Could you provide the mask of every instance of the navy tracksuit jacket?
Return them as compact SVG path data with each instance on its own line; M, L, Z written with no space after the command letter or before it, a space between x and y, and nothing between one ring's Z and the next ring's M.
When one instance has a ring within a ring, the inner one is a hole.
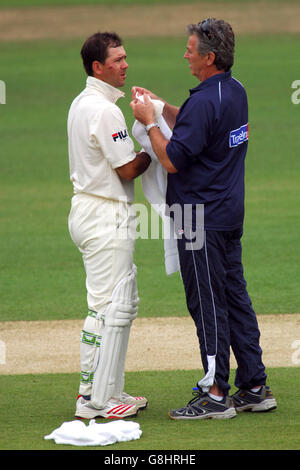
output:
M179 222L178 233L178 244L181 272L186 294L187 307L196 325L204 371L207 372L207 355L216 357L215 381L227 395L228 391L230 345L234 353L238 365L235 382L236 387L248 389L266 382L265 368L261 358L262 353L259 343L260 335L256 318L247 290L243 273L241 239L243 230L244 210L244 164L248 142L248 111L247 96L244 88L228 71L209 78L190 91L190 96L179 110L171 139L166 149L169 157L178 172L174 174L168 174L167 203L169 207L180 204L183 215L186 208L192 209L191 227L186 227L184 218ZM192 243L187 250L187 242L191 238L187 232L188 228L195 233L202 228L197 226L197 205L204 207L204 224L203 241L201 249Z

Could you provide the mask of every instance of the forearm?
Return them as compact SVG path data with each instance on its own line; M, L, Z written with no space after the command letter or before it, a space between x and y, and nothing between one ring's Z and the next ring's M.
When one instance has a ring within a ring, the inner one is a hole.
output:
M150 139L153 150L162 165L168 173L177 173L177 169L172 163L167 153L166 148L169 141L163 135L158 127L154 127L150 129L149 134Z
M175 125L177 115L179 111L179 107L174 106L169 104L170 103L165 102L165 105L163 109L163 113L162 114L166 122L170 129L173 129Z
M163 112L162 114L166 122L170 129L173 129L175 125L176 119L178 113L180 108L169 103L162 98L155 95L152 95L153 99L161 100L164 104Z
M136 158L130 162L122 166L117 168L116 170L120 177L128 181L129 181L139 176L146 171L151 162L151 157L145 152L140 152L136 154Z
M134 164L136 176L135 177L139 176L146 171L149 166L151 162L151 158L146 152L142 151L137 153L136 158L134 161Z

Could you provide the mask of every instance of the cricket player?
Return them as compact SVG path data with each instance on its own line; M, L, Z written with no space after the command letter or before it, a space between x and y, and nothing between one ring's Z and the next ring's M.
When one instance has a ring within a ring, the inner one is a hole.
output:
M81 418L122 418L135 416L139 410L145 408L148 402L145 397L133 397L124 391L124 372L126 355L132 321L136 318L138 309L138 295L136 277L137 271L133 261L135 238L135 218L132 208L134 193L134 179L148 169L151 159L144 151L136 154L122 112L115 102L125 94L119 90L125 83L127 67L126 53L119 36L114 33L96 33L87 39L80 50L87 76L86 87L72 102L67 118L70 177L74 190L69 218L69 229L71 237L81 253L86 275L88 313L83 326L80 343L81 376L75 416Z

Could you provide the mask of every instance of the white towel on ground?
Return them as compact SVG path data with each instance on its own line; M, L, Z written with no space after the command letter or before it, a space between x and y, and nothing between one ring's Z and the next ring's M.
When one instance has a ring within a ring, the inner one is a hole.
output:
M163 222L164 256L165 254L165 267L167 275L172 274L180 270L176 236L174 232L174 227L173 220L165 214L167 179L167 172L161 164L153 150L150 139L145 129L146 127L136 120L133 125L132 130L132 134L140 145L141 145L145 152L149 154L152 160L150 165L146 171L142 174L142 187L146 198L153 208L159 215ZM162 115L164 104L161 100L152 100L155 108L155 115L161 131L166 138L170 139L172 132L168 126ZM143 96L137 96L137 98L143 100Z
M95 419L91 419L88 426L79 420L76 420L64 423L50 434L43 438L47 440L53 439L56 444L61 444L77 446L104 446L116 443L117 442L121 442L140 439L142 432L139 424L131 421L119 420L102 424L96 423Z

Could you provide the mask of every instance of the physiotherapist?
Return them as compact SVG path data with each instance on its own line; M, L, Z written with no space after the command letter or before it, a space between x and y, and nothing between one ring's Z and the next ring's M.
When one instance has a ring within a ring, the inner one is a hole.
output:
M277 405L270 388L266 384L267 375L262 360L258 322L248 294L243 272L241 238L243 233L245 160L249 137L247 96L243 85L232 76L235 40L231 26L223 20L209 18L199 23L187 25L188 40L184 58L188 61L191 73L200 81L180 108L165 102L163 116L173 132L170 142L163 136L155 120L153 106L150 98L157 99L156 95L142 87L133 87L133 100L131 104L135 118L145 125L154 151L168 173L166 201L169 208L181 206L180 217L176 216L175 225L177 229L180 268L185 290L187 306L196 326L203 368L205 375L194 388L193 397L187 405L169 412L169 417L176 420L189 419L218 418L223 419L235 417L237 411L267 411L275 409ZM230 346L237 361L235 384L237 391L229 397ZM136 93L144 95L144 103L136 99Z

